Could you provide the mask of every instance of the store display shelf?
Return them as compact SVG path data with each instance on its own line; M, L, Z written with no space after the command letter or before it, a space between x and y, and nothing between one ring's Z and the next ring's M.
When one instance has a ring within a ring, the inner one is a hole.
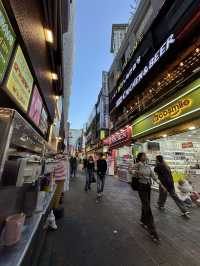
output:
M53 196L55 192L56 187L55 185L53 192L51 192L47 193L45 200L43 212L39 213L35 213L32 217L26 219L26 223L23 230L22 237L19 243L14 246L7 248L9 247L0 247L0 266L18 266L22 265L22 263L30 246L32 241L41 221L43 216L47 211L52 200Z

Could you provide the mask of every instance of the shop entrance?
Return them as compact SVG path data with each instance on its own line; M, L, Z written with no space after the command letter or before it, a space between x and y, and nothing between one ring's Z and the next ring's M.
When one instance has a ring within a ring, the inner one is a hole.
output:
M200 191L200 128L196 128L191 126L187 131L182 133L178 133L174 135L168 135L163 132L162 138L152 140L146 139L141 145L141 150L147 153L148 159L149 157L149 162L152 167L155 165L155 160L156 156L160 154L164 156L164 158L171 169L173 174L174 180L176 184L180 179L185 179L185 178L189 179L192 183L195 191Z

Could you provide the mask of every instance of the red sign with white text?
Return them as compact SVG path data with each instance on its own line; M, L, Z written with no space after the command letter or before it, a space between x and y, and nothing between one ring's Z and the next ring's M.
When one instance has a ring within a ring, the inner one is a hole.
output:
M129 126L128 126L124 128L111 135L111 136L104 140L103 143L104 145L108 145L110 146L118 144L122 142L126 142L130 140L132 135L132 128Z
M182 143L182 147L183 149L188 148L193 148L193 143L192 142L188 142L186 143Z

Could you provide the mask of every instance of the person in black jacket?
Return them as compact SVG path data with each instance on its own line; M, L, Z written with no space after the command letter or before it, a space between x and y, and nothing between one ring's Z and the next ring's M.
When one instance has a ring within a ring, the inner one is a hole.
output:
M157 174L160 181L164 188L160 185L159 188L159 194L158 205L159 209L164 210L164 208L167 198L167 193L169 193L172 198L183 214L183 215L188 216L189 213L186 208L182 200L180 199L179 198L175 191L174 183L173 178L170 167L168 166L161 155L158 155L156 158L156 166L154 170ZM166 188L166 190L163 189Z
M91 190L91 184L94 177L94 173L95 167L94 161L92 156L90 156L87 161L86 164L86 178L85 191L88 192L86 191Z
M78 162L77 163L77 158L75 156L71 156L70 161L70 174L71 178L74 177L75 179L76 175Z
M98 196L102 196L102 195L104 188L105 182L105 178L107 170L107 163L105 159L103 158L103 154L101 154L100 153L99 158L97 161L97 192Z

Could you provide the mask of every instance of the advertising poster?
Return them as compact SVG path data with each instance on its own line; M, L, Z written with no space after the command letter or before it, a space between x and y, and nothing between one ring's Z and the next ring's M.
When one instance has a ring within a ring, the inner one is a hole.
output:
M16 37L16 36L9 21L8 17L1 1L0 2L0 82L3 80L5 72L7 68L9 61L14 45Z
M47 133L48 129L48 117L44 107L42 109L40 120L39 127L43 134L45 135Z
M8 93L25 112L27 112L29 104L29 102L32 90L33 82L33 78L30 71L27 63L20 46L18 46L16 54L13 63L10 74L8 78L7 85L7 91Z
M31 102L29 113L29 116L34 123L38 126L39 126L40 119L41 115L42 107L42 99L38 90L36 86L35 85L34 89Z

